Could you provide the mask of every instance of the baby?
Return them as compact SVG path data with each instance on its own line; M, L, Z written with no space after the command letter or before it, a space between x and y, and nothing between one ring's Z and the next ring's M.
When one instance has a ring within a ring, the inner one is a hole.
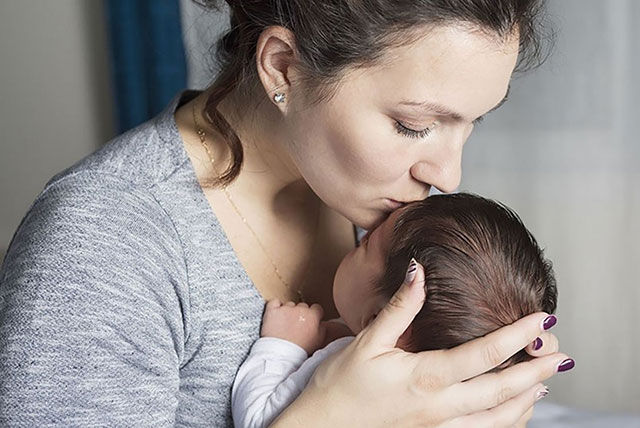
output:
M403 281L409 260L414 259L424 267L427 295L424 305L397 343L398 348L412 352L450 348L484 335L534 312L555 312L557 296L556 286L551 264L544 256L536 241L512 210L496 202L470 194L436 195L408 205L394 212L378 227L363 238L359 246L346 255L337 270L333 286L334 301L341 318L334 321L322 321L323 311L319 305L267 302L260 337L254 344L248 357L238 371L232 390L232 408L235 427L266 427L301 393L317 367L324 359L348 345L385 305ZM522 350L495 370L532 358ZM336 322L343 322L341 333Z

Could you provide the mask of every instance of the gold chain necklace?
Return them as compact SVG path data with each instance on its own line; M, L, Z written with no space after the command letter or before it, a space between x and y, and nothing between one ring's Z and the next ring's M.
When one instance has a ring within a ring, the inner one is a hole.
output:
M286 288L297 294L300 302L305 301L303 293L301 289L291 287L289 283L284 279L275 263L272 259L256 233L241 212L228 191L226 184L222 184L222 189L227 199L234 210L241 219L255 239L263 252L271 264L277 277ZM214 157L206 141L206 134L203 128L198 123L196 116L196 104L194 100L192 111L194 124L201 143L207 153L210 162L215 173L217 174ZM319 211L316 220L316 233L319 219ZM310 259L305 272L307 271L311 260Z

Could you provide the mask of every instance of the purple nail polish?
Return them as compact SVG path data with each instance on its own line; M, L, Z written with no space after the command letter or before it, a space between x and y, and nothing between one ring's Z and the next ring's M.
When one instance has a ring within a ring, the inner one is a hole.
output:
M561 363L560 363L557 369L557 372L564 372L570 370L575 367L575 362L573 359L570 358L566 359Z
M544 330L548 330L554 326L557 322L557 317L554 315L550 315L544 320L542 325Z
M536 401L537 401L543 398L548 395L549 391L548 387L545 386L542 390L537 392L536 397Z
M533 351L538 350L543 346L543 342L541 338L538 337L534 340L533 345Z
M412 258L407 270L407 272L405 278L405 283L409 284L410 283L412 282L416 274L417 268L417 263L414 258Z

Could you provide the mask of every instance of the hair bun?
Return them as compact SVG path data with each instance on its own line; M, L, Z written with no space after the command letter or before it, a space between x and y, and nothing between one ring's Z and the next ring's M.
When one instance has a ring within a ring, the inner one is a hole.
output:
M241 0L226 0L222 1L218 0L217 3L219 3L222 5L226 3L230 9L236 11L234 10L241 9L242 11L243 6Z
M205 8L220 11L224 9L225 4L232 9L238 6L239 1L233 0L191 0L195 3Z

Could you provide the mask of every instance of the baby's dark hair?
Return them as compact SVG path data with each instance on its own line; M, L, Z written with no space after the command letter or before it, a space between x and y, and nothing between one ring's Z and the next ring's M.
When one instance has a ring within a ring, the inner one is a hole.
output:
M387 256L386 270L376 287L378 293L390 298L402 282L411 257L424 266L427 295L424 305L414 320L405 350L413 352L450 348L485 335L522 317L538 311L554 313L557 302L557 289L551 262L545 259L537 242L514 211L500 203L468 193L437 195L409 205L396 221L391 248ZM532 358L523 350L504 363L501 368Z

